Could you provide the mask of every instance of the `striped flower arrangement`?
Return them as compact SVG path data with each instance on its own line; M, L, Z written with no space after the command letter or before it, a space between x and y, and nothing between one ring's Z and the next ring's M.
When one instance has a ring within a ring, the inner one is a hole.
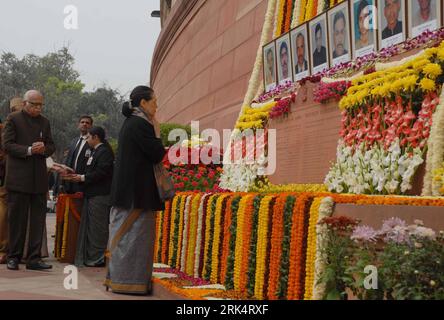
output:
M375 205L444 206L444 198L401 197L356 195L346 195L316 192L283 192L279 193L221 193L215 194L179 193L171 202L166 204L166 209L158 214L156 223L157 229L155 249L156 262L169 265L193 278L206 280L214 284L223 284L228 291L236 292L236 297L273 300L284 299L318 299L322 297L324 289L319 283L319 276L323 269L324 263L319 253L324 228L317 223L323 218L332 214L335 203L351 203L359 205Z

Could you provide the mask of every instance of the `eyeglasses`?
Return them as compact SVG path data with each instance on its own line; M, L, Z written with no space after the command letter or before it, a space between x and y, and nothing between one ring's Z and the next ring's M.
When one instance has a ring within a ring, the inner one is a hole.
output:
M32 105L33 107L38 108L42 108L44 105L44 103L37 102L25 101L26 102Z

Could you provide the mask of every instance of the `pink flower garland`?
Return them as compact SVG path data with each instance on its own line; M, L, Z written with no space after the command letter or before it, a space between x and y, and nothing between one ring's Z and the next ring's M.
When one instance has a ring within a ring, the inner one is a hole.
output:
M276 99L277 103L276 106L272 108L269 114L269 118L271 119L275 119L282 116L287 116L290 111L290 107L292 102L294 103L296 99L296 94L292 93L290 97L282 99Z

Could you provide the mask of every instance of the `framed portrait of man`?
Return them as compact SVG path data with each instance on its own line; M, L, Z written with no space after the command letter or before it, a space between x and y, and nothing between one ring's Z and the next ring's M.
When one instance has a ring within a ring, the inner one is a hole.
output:
M409 36L413 38L428 30L432 31L438 29L441 25L441 5L440 0L409 0L408 3L408 10L410 18L408 22L409 26Z
M327 36L327 17L326 13L325 13L310 21L309 24L310 49L311 51L311 73L314 74L320 72L329 67L329 60Z
M277 81L276 64L276 53L275 40L263 46L263 71L264 75L263 77L264 81L264 85L265 91L273 90L276 86Z
M378 35L379 39L380 49L388 47L405 41L406 37L406 30L405 11L406 13L405 2L402 0L378 0L379 24L379 30Z
M352 41L353 57L356 58L369 54L377 50L376 43L377 45L376 20L376 0L354 0L350 2L352 30Z
M331 65L334 66L338 64L347 62L351 60L350 39L350 30L349 7L346 1L336 6L329 11L328 12L328 22L330 33L330 60L332 61Z
M303 24L290 32L290 35L293 60L293 77L295 81L301 80L301 79L310 75L308 37L307 24Z
M290 38L290 34L286 32L286 34L282 36L276 40L277 61L278 79L278 84L282 85L287 81L293 81L292 74L293 76L292 69Z

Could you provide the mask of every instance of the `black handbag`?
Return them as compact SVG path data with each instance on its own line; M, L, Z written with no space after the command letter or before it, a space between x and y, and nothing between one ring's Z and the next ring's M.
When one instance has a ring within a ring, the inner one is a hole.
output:
M161 162L160 164L155 164L153 167L158 190L159 196L162 202L165 202L174 198L176 191L175 193L174 185L167 171Z

